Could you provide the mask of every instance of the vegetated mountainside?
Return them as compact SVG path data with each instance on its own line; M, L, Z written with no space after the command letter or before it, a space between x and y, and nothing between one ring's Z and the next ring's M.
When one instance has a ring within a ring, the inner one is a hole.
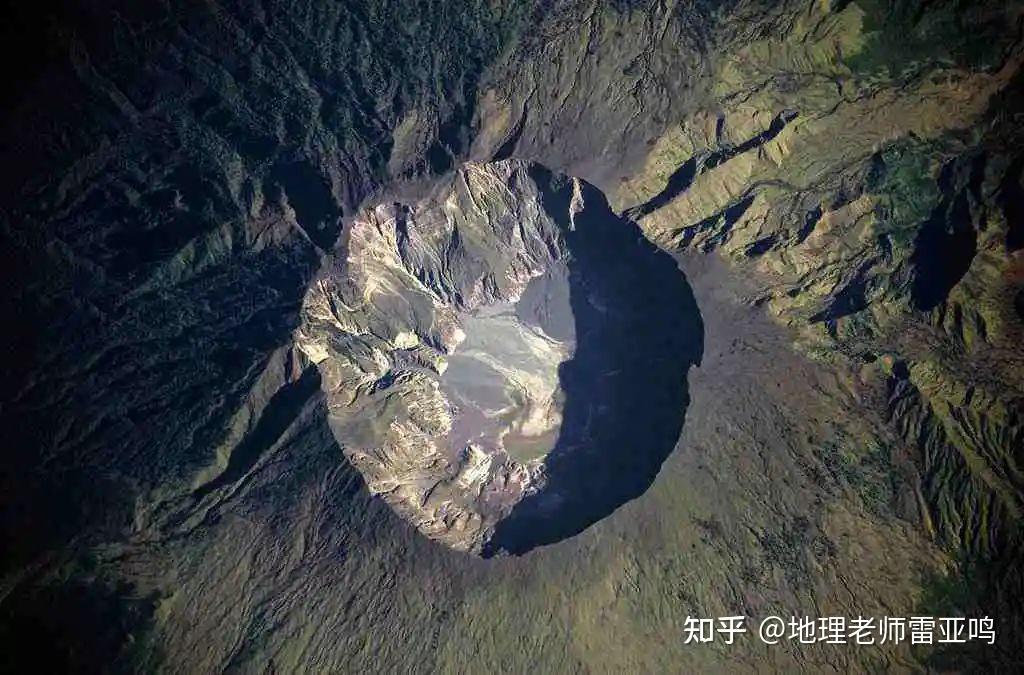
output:
M5 265L13 287L3 300L9 327L3 406L3 622L6 664L253 670L392 668L717 669L1011 665L1019 658L1021 577L1022 293L1021 9L1016 3L864 2L106 3L65 7L26 38L48 40L22 75L3 124ZM658 245L679 255L704 317L704 355L693 373L682 439L649 490L579 536L522 556L484 562L441 548L415 533L366 489L328 429L319 373L292 344L307 289L359 208L423 193L461 162L522 158L588 180ZM788 645L682 646L681 625L687 615L959 613L995 615L999 643L952 651Z

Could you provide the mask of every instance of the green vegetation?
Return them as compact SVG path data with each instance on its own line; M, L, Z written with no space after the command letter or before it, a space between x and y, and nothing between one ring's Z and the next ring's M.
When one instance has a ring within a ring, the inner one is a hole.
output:
M933 145L912 139L901 139L882 149L873 159L873 164L866 181L866 189L877 196L879 205L878 218L879 234L887 235L894 248L898 250L907 250L912 244L920 225L928 216L938 201L939 195L934 166L935 149Z
M867 38L865 48L847 60L847 64L856 74L871 75L883 70L890 77L909 77L919 72L922 66L939 63L972 69L990 68L998 63L1009 41L1003 16L997 11L985 12L983 5L991 4L993 10L999 9L1000 3L978 3L974 11L966 11L954 1L934 2L927 12L914 3L897 0L858 0L857 5L865 11L864 28Z
M978 589L976 588L969 570L961 566L946 575L931 574L926 577L922 585L922 595L917 610L925 615L936 616L957 616L975 604Z

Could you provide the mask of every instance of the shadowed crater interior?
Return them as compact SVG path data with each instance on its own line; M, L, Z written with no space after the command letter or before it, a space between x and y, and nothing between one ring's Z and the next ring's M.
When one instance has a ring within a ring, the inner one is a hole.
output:
M635 223L614 215L600 190L582 182L584 209L573 217L574 227L566 227L564 237L569 253L569 307L576 340L574 355L558 367L558 381L564 397L561 423L556 442L545 458L546 482L545 487L523 498L499 524L483 554L488 555L502 550L515 554L572 536L647 490L680 436L688 401L686 374L690 366L699 364L703 348L703 328L700 314L688 283L673 259L644 238ZM549 213L566 214L570 211L564 190L545 193L545 207ZM550 178L542 168L532 168L538 184L550 184Z

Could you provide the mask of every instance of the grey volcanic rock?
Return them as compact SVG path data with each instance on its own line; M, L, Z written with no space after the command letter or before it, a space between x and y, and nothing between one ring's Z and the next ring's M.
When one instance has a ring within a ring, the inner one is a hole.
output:
M356 216L344 231L338 255L327 264L306 298L295 344L320 370L332 429L346 456L367 480L367 486L425 534L459 550L486 553L507 546L517 551L575 532L604 513L579 511L583 496L609 511L630 495L625 486L653 479L653 471L624 471L607 482L599 464L621 465L625 456L637 467L657 466L673 446L685 408L685 370L699 359L701 327L689 290L672 261L644 241L633 224L613 215L596 189L523 162L505 161L485 165L467 164L428 197L411 206L396 203L376 207ZM623 412L614 408L624 394L639 400L664 399L677 423L637 437L634 444L610 445L592 416L615 419ZM538 510L535 501L547 504L540 509L556 536L534 526L528 540L493 541L497 527L521 508ZM627 390L605 397L600 386L582 393L573 371L576 360L587 359L585 379L611 381ZM633 334L632 350L642 350L644 333L658 335L654 348L623 362L619 335ZM593 253L605 247L616 261L598 265ZM565 474L584 469L590 474L581 480L565 481ZM643 379L649 369L659 369L658 382ZM561 473L550 476L552 461Z

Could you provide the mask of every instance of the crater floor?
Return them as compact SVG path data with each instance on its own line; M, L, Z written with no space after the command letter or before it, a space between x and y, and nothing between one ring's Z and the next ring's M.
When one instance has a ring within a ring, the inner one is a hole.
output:
M545 296L525 293L517 303L486 307L462 320L466 337L449 357L441 379L442 389L454 408L454 420L449 446L457 452L472 442L491 452L505 451L515 460L523 464L544 458L553 447L561 420L563 395L558 378L559 366L572 356L575 346L572 334L572 315L567 300L567 281L561 273L561 292L565 301L554 310L554 320L568 326L568 335L560 340L547 333L541 325L530 323L530 299ZM550 275L546 273L530 282L528 288L550 284Z

